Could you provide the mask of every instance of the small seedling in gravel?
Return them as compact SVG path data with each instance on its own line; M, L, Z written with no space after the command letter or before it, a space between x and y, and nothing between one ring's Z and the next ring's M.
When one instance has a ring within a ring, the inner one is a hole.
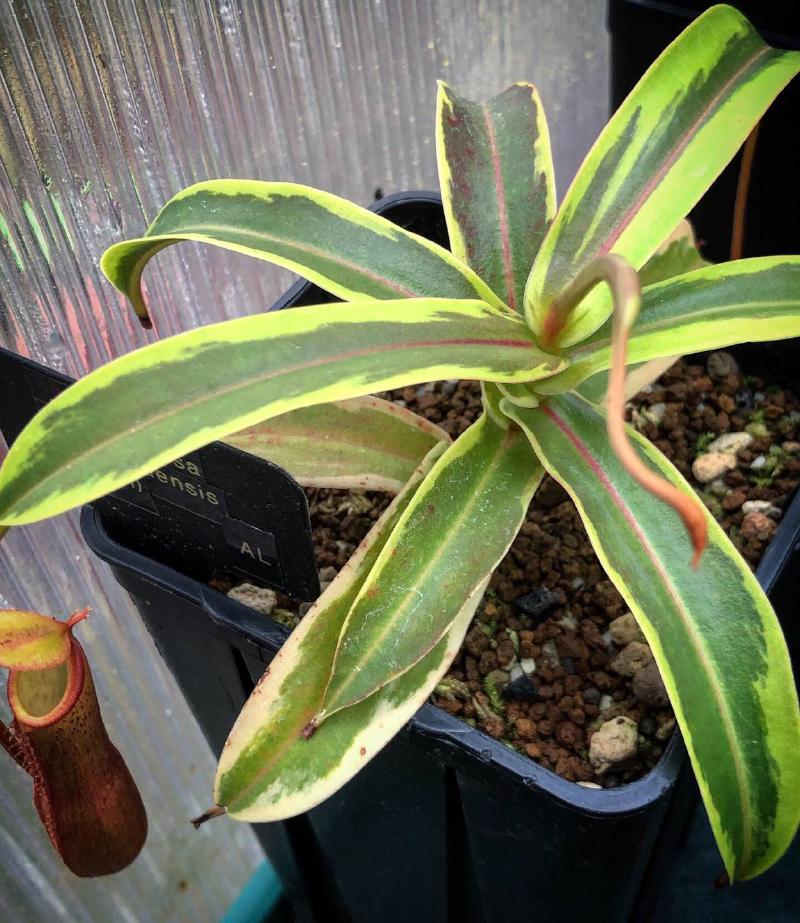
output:
M497 714L501 716L505 714L505 704L500 693L497 688L496 684L487 676L483 678L483 687L492 708Z
M780 445L775 444L771 446L768 452L765 466L773 477L779 476L782 472L787 460L787 455Z
M226 179L198 183L171 198L142 237L109 248L102 269L150 326L140 278L151 256L181 240L220 246L295 270L343 300L245 317L170 337L108 364L68 389L40 412L17 439L0 472L0 527L35 522L100 497L216 439L233 438L243 429L307 433L280 463L301 467L309 483L323 483L337 460L340 486L364 483L358 439L336 460L314 431L357 430L363 414L389 411L352 405L372 392L442 379L480 379L485 414L452 444L434 439L414 418L384 428L382 482L400 492L364 542L294 631L238 718L219 762L214 809L246 821L273 821L306 811L336 791L387 743L430 695L454 658L490 578L524 521L528 506L546 471L572 495L600 560L641 626L669 693L730 878L752 878L783 854L800 821L800 715L787 651L776 617L752 573L681 475L652 444L625 424L626 367L679 354L800 335L800 257L780 255L705 265L680 224L744 142L772 100L800 68L800 53L770 49L744 18L729 6L717 6L700 16L655 62L609 122L580 168L558 211L546 120L535 87L520 82L487 102L473 103L441 84L435 123L440 182L452 253L331 194L295 184ZM748 643L731 644L731 632L742 632Z
M434 690L434 694L443 698L453 701L460 700L464 701L470 698L470 692L469 688L464 682L448 676L443 678L437 685Z
M700 455L705 453L710 445L716 437L716 434L712 432L704 432L699 435L695 441L694 448L695 455Z

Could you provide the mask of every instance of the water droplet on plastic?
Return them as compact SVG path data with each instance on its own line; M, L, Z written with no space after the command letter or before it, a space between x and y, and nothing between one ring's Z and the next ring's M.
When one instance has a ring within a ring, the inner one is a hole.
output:
M67 346L65 341L59 332L56 328L52 328L46 336L42 344L43 351L51 363L59 363L63 361L67 354Z

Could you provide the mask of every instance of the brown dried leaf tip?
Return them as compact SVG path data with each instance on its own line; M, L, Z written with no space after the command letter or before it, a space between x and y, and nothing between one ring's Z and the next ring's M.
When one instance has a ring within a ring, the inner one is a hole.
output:
M195 818L191 820L192 826L196 829L208 821L226 814L228 809L219 805L214 805L214 806Z

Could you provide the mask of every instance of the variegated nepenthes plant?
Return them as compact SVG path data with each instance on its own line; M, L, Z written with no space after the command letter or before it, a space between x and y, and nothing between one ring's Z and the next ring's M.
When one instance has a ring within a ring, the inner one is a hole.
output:
M557 210L547 128L535 88L521 83L485 103L472 103L440 87L436 129L441 187L452 249L447 251L333 195L288 183L221 180L194 185L169 200L143 237L110 247L102 269L147 322L140 277L151 256L173 243L190 239L288 266L343 301L248 317L187 332L136 351L85 377L44 408L19 437L0 472L0 525L12 527L49 517L100 496L220 437L280 461L308 483L365 484L398 491L391 506L282 648L237 721L219 763L214 809L251 822L280 819L308 809L335 791L386 744L430 694L460 645L489 577L515 537L545 471L562 483L577 505L598 556L641 625L668 688L729 876L748 879L771 865L789 844L800 819L800 716L786 647L774 613L753 575L677 471L650 443L624 425L626 366L740 342L800 335L800 257L782 255L707 266L681 237L661 256L654 254L738 150L773 99L800 68L800 54L770 49L736 10L718 5L699 18L658 59L601 133ZM454 442L366 395L376 391L443 378L480 379L485 414ZM607 395L597 403L598 381L606 373Z

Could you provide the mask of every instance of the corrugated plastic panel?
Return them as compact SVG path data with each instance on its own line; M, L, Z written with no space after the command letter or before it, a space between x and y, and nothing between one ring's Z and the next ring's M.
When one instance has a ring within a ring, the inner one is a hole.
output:
M151 339L98 272L98 257L111 242L140 233L166 198L192 181L229 176L291 180L317 185L368 205L376 193L436 187L433 121L436 77L443 77L468 96L488 96L516 80L536 81L548 111L561 191L604 120L607 95L606 5L598 0L248 0L117 0L7 0L0 8L0 343L74 376ZM95 607L91 622L81 629L110 729L139 782L149 810L151 831L144 853L130 869L107 880L77 881L61 868L34 816L27 779L0 753L0 918L12 920L214 921L219 918L261 858L249 828L222 820L193 832L186 819L207 806L214 761L130 603L104 567L87 555L73 515L12 533L0 549L0 606L30 607L59 616L87 603ZM147 276L157 335L264 309L291 280L287 273L239 256L182 246L160 256Z

